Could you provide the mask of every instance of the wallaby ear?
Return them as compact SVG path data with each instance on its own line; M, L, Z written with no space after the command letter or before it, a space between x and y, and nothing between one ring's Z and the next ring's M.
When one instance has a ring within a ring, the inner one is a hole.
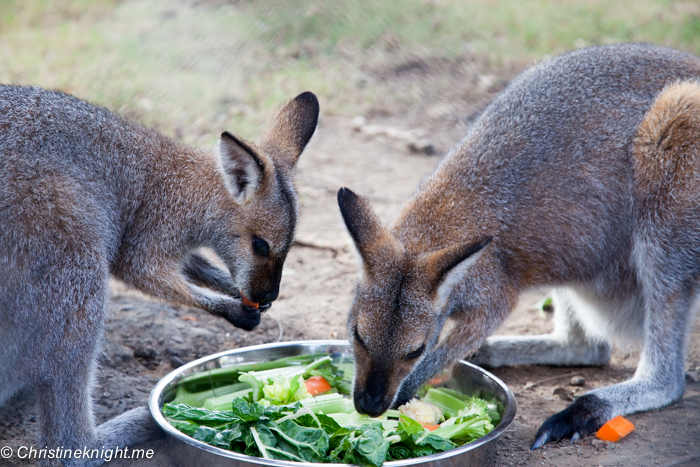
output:
M264 173L264 166L261 160L254 150L246 143L228 132L224 132L221 136L219 147L221 163L223 169L225 182L227 187L234 198L239 204L243 204L252 197L260 184Z
M490 243L492 239L490 236L473 242L463 243L451 246L429 253L424 254L421 259L424 271L426 271L431 286L431 290L437 290L445 281L448 275L455 267L476 254Z
M366 199L357 195L348 188L343 187L338 191L337 198L343 220L365 264L370 267L372 260L382 257L387 253L386 249L390 247L393 252L396 248L396 241L388 230L382 224L379 218L374 212Z
M319 103L317 98L312 92L303 92L282 108L264 134L259 145L267 153L281 158L289 164L294 165L313 135L318 124L319 112Z

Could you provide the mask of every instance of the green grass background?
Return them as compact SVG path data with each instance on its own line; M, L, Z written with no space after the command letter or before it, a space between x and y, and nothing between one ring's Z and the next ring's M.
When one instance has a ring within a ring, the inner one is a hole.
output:
M386 106L407 104L387 80L373 78L372 70L417 60L457 63L477 60L496 71L504 67L522 68L533 62L564 51L589 45L628 41L644 41L670 46L700 54L700 1L646 0L503 1L499 0L289 0L285 1L205 0L0 0L0 83L29 84L57 88L105 106L190 143L211 143L224 126L248 138L254 137L275 107L303 90L312 90L321 97L324 115L354 115L368 110L379 100Z

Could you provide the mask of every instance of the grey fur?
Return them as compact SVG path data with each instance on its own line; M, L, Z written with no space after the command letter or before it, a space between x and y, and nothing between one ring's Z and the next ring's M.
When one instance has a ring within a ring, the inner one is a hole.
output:
M227 141L221 154L184 146L105 110L66 94L34 87L0 86L0 315L0 405L25 386L39 390L41 446L66 448L122 447L161 435L145 408L137 408L95 428L91 395L108 299L110 274L146 293L168 300L205 309L249 330L260 322L260 312L243 308L240 293L254 299L276 291L297 218L275 213L297 213L291 178L297 158L312 135L318 120L318 101L307 92L284 107L262 141L263 151L254 145ZM226 263L227 272L190 253L199 247L211 247ZM269 257L254 257L251 244L253 236L264 238L270 245ZM57 465L59 461L47 461L44 465Z
M407 399L433 374L476 350L509 314L520 292L531 287L555 286L556 329L552 335L528 337L490 337L474 360L493 366L528 363L559 365L603 365L609 360L611 342L636 343L644 348L637 372L630 381L595 390L543 424L533 448L558 438L583 436L615 415L660 407L680 398L684 390L684 365L686 342L696 302L700 260L700 121L693 110L700 101L700 86L691 82L700 76L700 59L690 54L645 44L621 44L579 50L556 57L524 71L493 101L463 139L403 207L389 230L373 226L384 244L391 244L392 271L363 275L348 321L350 335L360 336L365 346L355 339L356 352L367 352L357 369L356 404L364 396L367 376L381 367L389 380L377 412ZM475 241L488 235L495 239L469 264L448 278L449 290L427 287L420 277L430 273L419 258L452 245ZM656 105L666 87L683 80L692 80L674 111ZM419 338L425 340L428 351L409 366L404 357ZM376 245L365 251L358 245L366 270L382 249ZM643 143L641 122L658 129L658 138ZM405 297L400 307L383 305L376 297L395 297ZM395 324L387 330L378 324L386 319ZM420 328L408 330L404 322L412 322ZM443 332L446 321L453 325Z

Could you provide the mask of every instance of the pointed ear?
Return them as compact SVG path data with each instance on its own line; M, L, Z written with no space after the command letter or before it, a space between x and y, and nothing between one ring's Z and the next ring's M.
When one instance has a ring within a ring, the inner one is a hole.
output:
M264 172L264 166L260 158L252 148L245 142L228 132L224 132L221 136L219 147L220 158L224 174L224 180L229 191L238 203L242 204L251 199L261 182Z
M491 236L472 242L459 244L447 247L440 250L424 254L420 259L423 265L423 270L426 271L430 284L432 290L437 290L444 282L450 272L457 266L471 258L485 247L491 242L492 238Z
M386 228L382 224L378 217L371 208L367 200L357 195L347 188L341 188L337 195L339 207L345 224L366 266L370 266L373 260L383 257L388 253L393 253L398 248L397 242Z
M273 120L261 139L259 146L264 149L265 153L280 158L287 163L293 166L313 135L318 124L319 112L319 101L312 92L304 92L288 103Z

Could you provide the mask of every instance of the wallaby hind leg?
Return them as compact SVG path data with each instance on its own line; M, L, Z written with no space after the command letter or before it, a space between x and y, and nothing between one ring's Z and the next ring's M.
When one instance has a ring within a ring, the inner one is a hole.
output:
M692 314L690 310L698 295L696 288L699 284L695 283L693 287L682 285L663 294L648 296L646 314L648 322L648 333L642 355L636 372L633 378L622 383L596 389L580 397L566 409L550 417L538 430L532 449L538 448L547 442L565 438L577 439L599 429L606 421L615 416L663 407L680 398L685 390L684 369L688 328L691 324L690 318Z
M552 293L554 312L554 330L551 334L528 336L490 336L475 355L470 358L473 363L494 368L502 366L526 364L536 364L562 366L577 366L581 365L600 366L607 364L611 354L611 348L608 343L589 338L576 318L575 301L573 297L574 291L567 289L555 289Z
M700 292L700 239L698 207L700 179L700 151L697 143L700 139L700 83L690 81L670 85L658 97L639 126L633 149L633 165L637 221L632 256L642 290L645 323L644 348L634 377L626 382L594 390L579 398L565 410L549 418L538 431L533 449L549 441L569 437L575 438L591 433L613 416L663 407L682 397L685 389L685 362L687 339Z

